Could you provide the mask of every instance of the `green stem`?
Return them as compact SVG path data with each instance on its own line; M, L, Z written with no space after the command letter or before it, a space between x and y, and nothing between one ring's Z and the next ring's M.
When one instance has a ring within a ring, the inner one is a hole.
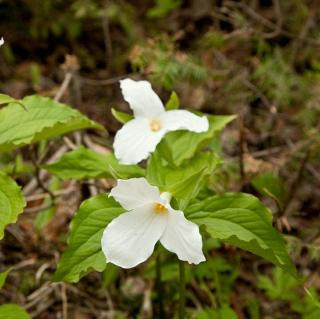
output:
M183 261L179 260L179 266L180 280L179 293L180 291L179 308L179 319L184 319L185 315L185 295L186 291L185 286L185 266Z
M161 281L161 262L160 253L158 253L156 259L156 287L158 296L158 312L159 318L165 318L165 316L163 304L163 289Z
M222 291L221 288L219 275L216 268L214 266L213 268L213 274L214 282L216 290L217 300L220 307L223 305Z

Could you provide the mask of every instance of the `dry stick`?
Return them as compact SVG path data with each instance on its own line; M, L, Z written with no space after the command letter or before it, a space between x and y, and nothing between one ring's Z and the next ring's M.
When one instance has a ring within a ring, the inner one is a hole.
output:
M102 15L102 27L104 38L105 49L106 55L106 68L107 70L109 66L111 61L112 55L112 44L110 35L109 22L108 16L107 12L108 0L106 0L105 3L105 9Z
M264 26L274 30L277 29L277 25L272 22L261 15L260 15L251 8L245 4L241 2L231 1L225 1L223 5L231 7L236 7L246 11L247 14L256 21ZM320 46L320 41L309 38L304 38L303 41L304 42L310 45ZM281 30L280 34L294 39L298 37L294 34L286 30L282 29ZM228 19L227 17L223 16L223 17ZM232 20L230 18L231 22L232 24ZM224 9L226 9L225 6Z
M35 168L35 176L38 186L44 191L49 194L50 197L53 204L55 201L55 196L50 189L45 186L40 177L40 168L36 158L36 151L34 147L31 147L31 160Z
M161 268L161 259L159 251L156 258L156 285L157 289L158 307L158 314L159 318L165 318L165 314L163 302L163 290Z
M282 30L283 20L281 9L280 1L278 0L273 0L275 9L275 11L277 18L276 26L275 30L270 33L264 34L264 38L272 38L276 37L281 34Z
M243 79L243 84L259 97L264 105L269 109L271 110L272 108L272 104L259 88L251 82L245 79Z
M48 161L47 163L51 163L55 161L59 158L60 158L62 154L63 154L68 150L67 146L63 145L56 151ZM23 189L24 194L27 195L31 194L35 189L37 186L37 182L36 178L33 178ZM40 169L39 178L42 180L49 174L45 171Z
M73 75L71 72L67 72L63 81L63 82L60 87L54 98L54 101L58 101L60 100L67 89L72 79Z
M49 196L49 194L47 193L39 193L31 195L30 195L26 197L26 201L29 202L40 200L41 200ZM75 188L72 184L72 186L65 189L60 190L53 192L54 196L56 197L64 195L71 193L75 190Z
M118 83L119 81L120 80L129 77L127 76L131 76L138 75L135 73L129 73L124 75L123 75L108 79L92 79L81 76L79 76L80 81L84 84L86 85L97 86L106 86Z
M245 182L245 178L244 159L244 154L245 152L244 147L245 139L244 126L244 122L242 113L240 113L239 116L239 165L241 181L241 188L242 188Z
M184 261L180 260L178 260L179 266L179 307L178 318L180 319L184 319L185 317L185 311L186 291L185 272L185 266Z
M308 33L310 29L314 23L314 12L311 12L311 13L306 22L303 26L297 39L295 43L293 43L291 55L290 59L291 63L293 63L296 57L297 53Z
M299 170L298 171L290 187L287 199L284 204L283 207L282 211L279 212L279 217L282 217L286 215L288 207L296 193L304 172L312 150L309 143L309 145L305 154L300 164Z
M68 309L67 296L66 285L63 283L60 284L61 289L60 290L62 302L62 317L63 319L67 319L68 315Z

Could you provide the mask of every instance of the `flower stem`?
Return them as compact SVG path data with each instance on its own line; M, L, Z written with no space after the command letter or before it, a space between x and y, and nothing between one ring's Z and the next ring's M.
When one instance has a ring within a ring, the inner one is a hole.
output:
M179 319L184 319L185 313L185 266L183 261L179 260L179 265L180 283L179 290L180 294L179 305Z
M158 310L158 317L161 318L165 318L163 303L163 289L161 281L161 262L160 253L158 252L156 259L156 286L157 292Z

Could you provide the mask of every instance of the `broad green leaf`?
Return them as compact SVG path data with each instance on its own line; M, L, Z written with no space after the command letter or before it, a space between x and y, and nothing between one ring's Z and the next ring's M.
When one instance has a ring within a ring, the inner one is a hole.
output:
M266 172L258 175L254 178L251 182L255 189L263 195L274 198L274 199L278 201L281 207L282 206L286 200L288 195L288 190L282 179L278 176L275 175L270 172Z
M175 198L184 200L180 202L179 208L183 209L187 203L197 195L200 189L206 181L205 177L210 175L220 162L219 158L214 153L200 153L186 164L179 167L172 167L168 165L158 152L154 152L149 160L147 168L147 178L150 183L159 187L163 191L169 191Z
M168 101L165 106L165 107L167 111L171 110L178 109L180 105L180 102L178 97L175 91L172 91L172 92Z
M157 149L169 162L177 166L181 165L185 159L189 159L195 155L198 150L205 146L209 144L216 135L230 122L236 117L234 116L207 116L209 121L210 126L208 131L203 133L198 133L186 131L169 132L159 145Z
M113 115L119 122L124 124L129 121L133 119L133 116L129 114L119 111L118 111L113 108L112 107L111 111Z
M9 96L4 94L0 94L0 105L2 105L12 103L16 103L20 105L20 107L24 108L25 110L25 107L21 101L19 100L17 100Z
M103 271L106 266L106 260L101 248L101 238L104 230L111 221L124 211L115 200L111 198L106 194L100 194L83 202L71 223L71 230L66 251L63 254L54 277L55 281L77 282L90 271Z
M0 306L0 319L31 319L30 315L20 306L15 304L5 304Z
M9 269L3 272L0 272L0 289L4 286L7 276L10 273L11 269L10 267Z
M66 105L54 101L48 98L34 95L35 96L29 96L21 100L26 109L21 108L18 103L11 103L0 110L0 152L8 151L24 145L59 136L75 130L90 128L103 129L102 126L90 120L79 112Z
M8 224L16 222L18 215L23 212L23 207L24 209L26 203L20 188L13 179L6 175L0 171L0 239L2 239L4 234L4 229Z
M108 178L112 177L125 179L126 178L144 176L144 170L136 165L120 165L113 154L102 154L81 146L75 150L74 150L63 155L56 163L41 166L46 170L62 179L74 179L78 180L96 178Z
M200 225L204 225L208 233L212 236L225 242L236 246L260 256L280 267L295 277L296 272L288 254L283 238L272 226L272 217L270 211L255 197L249 194L237 193L228 193L223 195L217 195L190 206L185 211L187 218Z
M2 104L6 104L14 102L16 102L16 99L13 98L9 96L4 94L0 94L0 105Z

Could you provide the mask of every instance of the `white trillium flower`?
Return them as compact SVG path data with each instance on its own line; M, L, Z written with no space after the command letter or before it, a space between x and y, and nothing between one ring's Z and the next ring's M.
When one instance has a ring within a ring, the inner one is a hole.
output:
M4 40L2 36L0 39L0 47L4 44Z
M120 80L120 85L124 99L127 101L134 114L134 119L126 123L116 134L114 143L115 157L123 164L135 164L147 158L156 148L156 147L167 132L179 130L186 130L199 133L207 131L209 127L208 119L205 116L201 117L185 110L176 110L166 111L159 97L153 90L149 81L135 81L130 79Z
M175 210L170 206L170 201L171 195L168 193L160 193L158 188L149 184L145 178L134 178L126 180L118 180L117 186L113 188L109 196L114 197L127 211L116 218L109 224L104 231L101 241L103 251L107 261L123 268L131 268L147 260L151 256L158 239L164 247L170 251L177 254L179 259L191 263L197 264L205 260L202 250L202 238L199 231L199 227L185 218L183 212Z

